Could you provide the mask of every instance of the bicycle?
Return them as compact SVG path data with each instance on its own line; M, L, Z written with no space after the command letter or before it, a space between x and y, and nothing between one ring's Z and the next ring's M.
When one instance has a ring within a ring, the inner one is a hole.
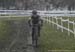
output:
M36 24L32 27L34 30L34 36L31 38L33 38L32 42L34 43L32 43L36 48L38 45L38 24Z

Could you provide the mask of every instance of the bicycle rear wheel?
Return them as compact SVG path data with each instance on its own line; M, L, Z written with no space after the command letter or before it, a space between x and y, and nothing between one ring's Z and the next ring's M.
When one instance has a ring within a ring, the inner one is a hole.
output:
M38 27L35 27L35 31L34 40L35 47L39 46L38 45Z

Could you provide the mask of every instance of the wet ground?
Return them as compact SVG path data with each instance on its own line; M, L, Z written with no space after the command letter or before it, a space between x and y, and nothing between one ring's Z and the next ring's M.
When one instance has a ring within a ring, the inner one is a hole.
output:
M2 48L0 48L0 52L38 52L37 49L32 46L32 40L30 31L31 31L28 25L27 21L23 20L11 20L10 23L11 21L10 25L11 23L11 30L13 30L11 33L11 35L8 43Z

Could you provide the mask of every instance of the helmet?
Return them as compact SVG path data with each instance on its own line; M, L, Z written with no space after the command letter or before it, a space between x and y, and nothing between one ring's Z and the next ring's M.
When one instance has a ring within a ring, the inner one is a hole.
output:
M37 12L38 11L34 10L33 9L32 14L37 14Z

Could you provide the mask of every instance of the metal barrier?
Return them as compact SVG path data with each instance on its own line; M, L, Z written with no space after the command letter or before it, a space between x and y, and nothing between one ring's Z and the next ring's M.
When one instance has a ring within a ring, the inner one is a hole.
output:
M75 11L43 11L37 10L39 15L45 17L50 16L48 17L55 16L75 16ZM33 10L0 10L0 15L10 15L8 16L12 15L21 16L19 15L24 16L30 16L32 11Z

